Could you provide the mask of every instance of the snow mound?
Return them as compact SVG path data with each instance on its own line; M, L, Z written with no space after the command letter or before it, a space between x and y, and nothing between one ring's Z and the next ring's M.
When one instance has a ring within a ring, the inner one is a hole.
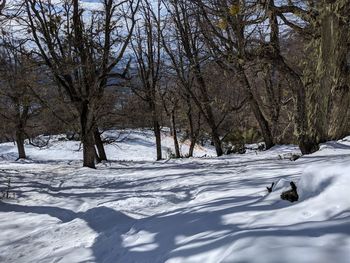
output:
M325 212L329 216L335 216L338 212L343 211L350 210L349 188L350 184L350 165L343 165L341 166L332 166L316 168L311 168L305 171L298 184L298 190L300 201L308 201L314 205L317 205L319 210Z

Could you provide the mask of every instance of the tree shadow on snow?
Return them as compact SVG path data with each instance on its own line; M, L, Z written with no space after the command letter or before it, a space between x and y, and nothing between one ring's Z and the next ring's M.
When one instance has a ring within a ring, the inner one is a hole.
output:
M227 247L231 248L241 239L253 239L263 237L317 237L329 234L342 234L350 237L350 212L344 212L331 218L326 221L301 223L292 225L280 226L268 225L260 227L250 227L242 223L229 223L224 220L226 216L233 217L239 213L277 211L291 205L282 201L277 201L273 204L263 204L264 197L254 194L245 196L232 196L205 203L189 204L185 207L141 219L135 219L111 208L99 206L83 212L75 212L65 208L42 206L23 206L16 204L9 204L0 202L0 212L17 212L41 214L45 214L58 219L65 223L78 219L84 220L97 235L92 247L92 251L97 263L129 263L133 262L142 263L162 263L168 259L194 256L203 253L219 248ZM151 197L157 193L184 193L184 200L177 201L190 201L195 198L194 193L217 191L224 191L241 187L256 189L264 189L271 179L275 181L282 178L299 175L299 173L287 175L283 173L279 176L271 174L271 170L282 171L286 163L299 169L301 165L325 161L320 157L304 157L296 162L292 162L282 160L266 164L266 160L246 161L238 163L207 163L203 165L191 164L167 164L163 166L148 167L149 170L158 170L160 175L165 170L160 180L159 175L139 179L127 178L122 181L116 181L104 182L100 185L88 186L71 186L53 187L48 184L37 183L28 186L39 188L47 194L60 197L87 197L97 199L101 196L105 197L114 196L113 200L109 200L105 203L118 201L133 197L136 187L138 192L137 198L144 198ZM158 181L164 183L178 178L179 174L165 174L170 172L168 171L182 169L181 177L216 175L220 176L232 169L232 178L228 177L223 181L212 180L205 183L190 185L186 188L178 185L166 190L156 189ZM259 169L261 175L234 178L235 173L246 172L246 168L252 171ZM114 169L121 170L127 170L131 172L143 172L147 167L131 167ZM91 188L96 187L100 190L90 193L75 193L76 190ZM244 246L234 247L235 251L247 248L248 243ZM347 161L327 156L331 159L339 163ZM154 185L155 189L138 189L149 185ZM183 172L184 169L198 169L196 170ZM264 169L268 171L267 175L262 173ZM215 169L206 167L215 165ZM172 199L173 195L164 197ZM336 245L329 244L329 248ZM169 201L176 203L175 199Z
M108 247L106 243L106 239L112 238L113 242L110 245L121 244L122 240L120 235L113 235L113 231L117 231L118 234L128 231L135 221L134 219L122 213L110 208L102 206L90 209L85 212L75 212L71 210L57 207L43 206L27 206L8 203L3 203L0 199L0 212L11 212L26 213L46 215L59 219L63 223L67 223L77 219L81 219L85 221L89 227L97 233L98 237L94 240L93 251L96 262L105 262L104 257L112 257L112 261L117 256L113 253L119 251L115 250L106 250ZM103 258L103 261L100 259Z

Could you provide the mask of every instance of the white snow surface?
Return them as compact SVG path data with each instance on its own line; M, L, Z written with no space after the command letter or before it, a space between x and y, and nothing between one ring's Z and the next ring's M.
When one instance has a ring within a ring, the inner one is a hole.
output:
M0 200L0 262L26 263L33 262L48 262L146 263L212 262L269 263L307 263L350 262L350 137L322 145L320 152L302 157L294 162L280 156L299 152L296 146L276 146L271 150L263 152L250 151L243 155L233 155L216 158L212 148L198 146L195 153L197 157L188 159L154 161L155 152L154 139L150 131L132 130L123 133L111 132L106 135L115 136L121 142L106 147L111 161L98 165L96 170L81 167L81 151L77 151L80 142L60 141L56 135L47 148L39 149L26 145L29 161L16 161L16 147L11 143L0 144L0 190L5 188L7 181L11 179L11 198ZM289 181L294 181L298 188L299 202L291 203L280 199L281 192L289 189ZM168 133L163 133L164 153L172 146L172 140ZM268 194L266 189L274 181L275 185L273 192ZM186 141L182 146L182 153L186 153L189 145Z

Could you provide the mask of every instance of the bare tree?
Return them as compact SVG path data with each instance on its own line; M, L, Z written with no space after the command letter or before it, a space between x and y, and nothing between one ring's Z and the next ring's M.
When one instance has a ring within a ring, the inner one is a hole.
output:
M164 109L166 113L170 120L170 126L171 134L173 137L175 152L175 157L177 158L181 158L180 148L179 146L177 130L177 112L179 109L180 96L178 95L178 91L179 90L174 87L170 87L171 85L172 84L168 84L162 94L162 100ZM169 83L171 83L170 79L165 80Z
M128 45L134 28L136 11L138 6L138 0L119 1L107 0L102 1L100 10L86 10L82 9L78 0L55 2L39 0L26 0L24 6L27 17L22 17L21 22L27 26L27 30L31 33L33 41L37 48L33 51L50 69L57 83L63 88L79 114L80 130L83 147L83 160L86 167L95 168L95 146L94 133L96 129L96 122L107 81L111 76L119 77L123 74L116 74L113 69L121 65L124 53Z
M138 72L138 76L140 81L140 85L133 85L133 91L148 104L151 111L153 128L156 140L157 160L162 160L161 137L161 132L159 120L160 110L158 106L159 97L158 93L161 76L162 53L161 46L161 26L160 17L161 7L159 1L156 8L152 6L151 2L147 0L142 0L140 8L141 11L140 15L141 17L137 24L134 37L132 40L132 46L136 61Z
M206 54L204 52L204 44L200 36L199 26L196 22L194 10L190 11L190 9L194 7L192 1L182 0L171 0L167 1L164 1L171 19L174 24L175 29L173 33L173 40L176 44L166 43L165 41L164 45L173 64L174 68L182 82L183 87L188 92L198 108L201 112L206 122L210 128L211 137L216 150L217 155L219 156L223 155L222 144L219 133L219 128L220 122L215 119L212 104L213 100L211 99L203 73L203 64L206 58ZM195 82L196 89L193 89L194 85L190 85L188 74L192 75ZM181 69L181 66L186 66L188 70ZM179 58L179 56L183 56L185 58Z
M259 14L252 15L252 11L256 3L247 3L247 1L232 1L222 0L220 1L202 0L197 1L199 15L197 17L206 41L207 46L210 50L212 56L219 65L225 70L230 71L238 76L240 84L243 88L251 109L258 123L267 148L271 148L274 144L270 125L259 104L253 92L253 88L247 75L247 71L251 66L252 59L249 52L251 37L254 32L254 27L251 26L259 20Z
M39 82L38 75L38 68L31 62L31 58L20 52L23 51L23 43L15 41L11 35L10 37L2 38L0 48L0 61L1 65L0 70L0 101L0 114L2 118L6 120L7 125L11 127L15 132L15 140L18 151L18 159L25 159L26 155L24 145L24 140L26 139L27 135L26 129L28 124L28 120L39 113L41 109L41 106L31 94L31 87Z

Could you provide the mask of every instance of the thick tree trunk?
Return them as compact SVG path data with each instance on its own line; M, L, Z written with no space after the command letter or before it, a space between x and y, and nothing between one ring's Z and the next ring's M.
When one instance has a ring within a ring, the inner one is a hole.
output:
M217 156L221 156L223 155L222 144L220 137L217 131L217 130L212 129L212 138L215 148Z
M346 0L338 1L320 1L317 5L319 15L313 25L317 33L309 48L310 59L304 71L304 82L306 90L307 128L304 137L304 145L300 145L303 153L311 153L319 149L319 143L332 139L339 139L346 134L348 128L349 106L350 101L348 60L349 34L349 22L348 15L350 11L350 3Z
M107 158L103 143L100 133L97 127L94 130L94 134L95 144L97 148L98 152L99 160L99 162L103 161L107 161Z
M81 141L83 145L83 165L84 167L95 168L95 147L94 136L93 119L93 115L90 108L89 107L89 101L85 101L81 103L80 113L81 135Z
M180 158L181 157L179 145L177 136L176 125L175 112L176 111L172 110L171 115L171 127L173 139L174 140L175 156L176 158Z
M349 62L350 54L350 35L349 22L350 2L346 0L341 0L333 3L323 3L320 5L321 21L321 40L315 43L321 47L317 48L319 52L318 57L317 76L321 87L328 96L329 100L321 99L327 103L328 111L324 121L328 121L327 139L339 139L347 135L349 131L350 95L350 66Z
M83 137L83 142L82 140L83 146L83 165L84 167L95 168L95 147L94 141L93 134L90 130L90 132L86 132Z
M16 132L16 143L18 151L18 159L26 159L26 155L24 145L24 139L25 137L23 131L20 129L19 128Z

